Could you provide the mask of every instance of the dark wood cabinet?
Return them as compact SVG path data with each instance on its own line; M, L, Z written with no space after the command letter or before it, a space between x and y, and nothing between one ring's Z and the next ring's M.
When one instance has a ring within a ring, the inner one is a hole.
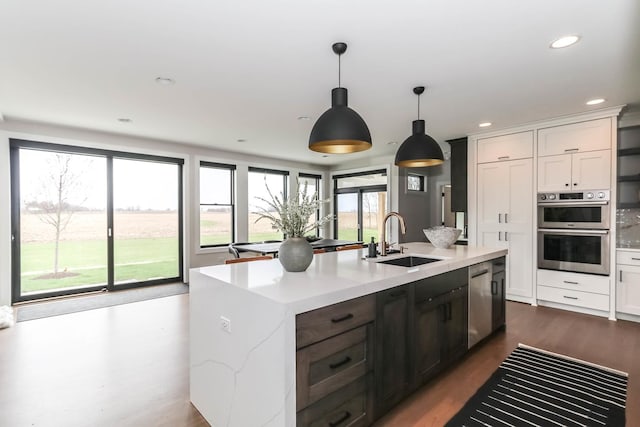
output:
M444 323L444 338L443 359L450 363L456 360L467 351L468 343L468 286L464 285L451 291L451 292L443 296L445 299L444 303L447 310L446 319Z
M504 326L506 322L505 288L505 283L506 277L505 273L506 259L503 257L492 261L492 280L491 284L492 302L492 332Z
M387 411L405 397L409 390L410 380L410 336L409 332L410 326L411 307L413 302L413 285L409 284L377 293L376 322L376 338L375 371L376 393L376 415Z
M442 303L443 297L430 297L422 301L416 301L414 316L414 334L415 338L414 353L414 368L416 387L422 384L435 375L439 370L442 360L442 354L444 329L443 327L447 313L445 304Z
M447 141L451 147L451 212L467 212L467 137Z

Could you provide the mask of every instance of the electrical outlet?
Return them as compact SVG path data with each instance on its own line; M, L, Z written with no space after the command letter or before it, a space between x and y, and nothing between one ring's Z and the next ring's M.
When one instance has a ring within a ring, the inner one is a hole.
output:
M231 320L223 316L220 316L220 326L222 330L228 333L231 333Z

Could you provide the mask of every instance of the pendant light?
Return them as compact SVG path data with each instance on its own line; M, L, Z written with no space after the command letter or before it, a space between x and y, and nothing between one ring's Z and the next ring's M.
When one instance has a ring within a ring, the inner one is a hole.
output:
M309 149L317 152L333 154L340 154L357 152L369 149L372 145L370 133L366 124L359 114L347 106L347 89L340 86L340 56L347 50L347 43L339 42L332 45L333 52L338 55L338 87L333 89L331 95L332 103L331 108L319 117L312 129L309 140Z
M418 95L418 120L414 120L412 124L413 130L412 135L405 140L399 148L396 154L395 161L395 165L402 167L424 167L442 164L444 160L443 152L437 142L430 136L425 133L425 121L420 119L420 95L424 92L425 88L421 86L413 88L414 94Z

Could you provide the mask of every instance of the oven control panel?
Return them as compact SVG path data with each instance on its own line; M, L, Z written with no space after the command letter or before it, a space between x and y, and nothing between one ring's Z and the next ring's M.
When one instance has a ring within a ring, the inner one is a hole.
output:
M590 190L588 191L556 193L538 193L537 202L554 202L558 203L567 202L578 202L601 201L610 201L610 190Z

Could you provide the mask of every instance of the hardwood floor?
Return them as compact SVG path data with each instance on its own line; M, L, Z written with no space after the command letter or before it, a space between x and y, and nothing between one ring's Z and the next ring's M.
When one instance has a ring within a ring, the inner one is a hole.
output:
M208 425L188 400L188 294L18 323L14 328L0 330L0 426L14 427L137 426L204 427ZM519 342L579 358L630 373L628 396L627 426L640 425L640 359L640 324L622 321L614 322L601 318L515 303L507 303L507 331L497 335L473 351L460 363L421 389L378 422L376 426L422 427L443 425L466 401Z

